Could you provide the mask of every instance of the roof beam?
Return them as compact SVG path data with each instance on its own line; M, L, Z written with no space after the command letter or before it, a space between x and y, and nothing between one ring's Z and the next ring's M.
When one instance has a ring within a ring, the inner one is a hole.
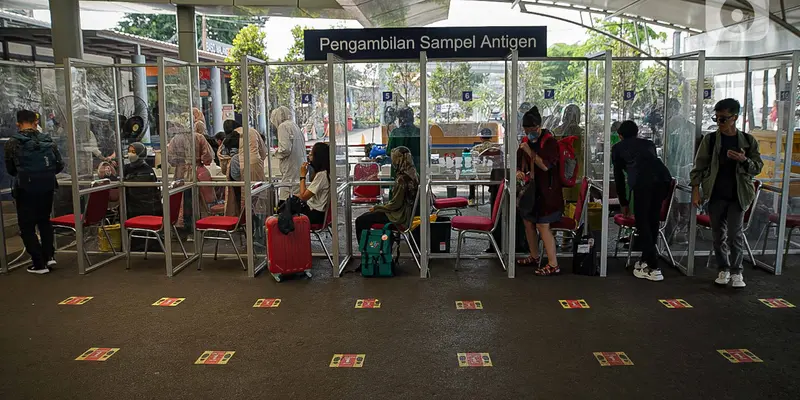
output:
M646 1L648 0L635 0L630 3L622 7L613 13L607 16L606 16L605 20L609 20L613 18L617 17L624 13L627 10L637 5Z

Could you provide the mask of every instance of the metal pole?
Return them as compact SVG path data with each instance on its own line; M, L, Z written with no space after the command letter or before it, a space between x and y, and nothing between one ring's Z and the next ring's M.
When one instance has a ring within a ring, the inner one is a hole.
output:
M328 91L328 126L329 132L334 131L329 136L329 141L330 159L336 166L336 154L335 113L336 109L335 104L335 85L334 54L328 52L327 59ZM335 279L339 277L340 252L338 228L339 224L338 205L338 184L331 192L329 209L333 228L332 241L332 257L333 261L332 270L332 274ZM340 177L337 176L336 182L338 183ZM333 169L338 172L338 167ZM347 239L352 240L349 236ZM351 222L345 221L349 224Z
M68 140L70 155L70 162L71 188L74 218L75 218L76 242L76 246L78 269L79 274L84 275L86 272L87 265L84 257L82 257L84 236L80 205L79 180L77 162L77 146L75 129L73 95L72 68L73 61L67 57L64 61L65 87L65 109Z
M250 157L250 137L249 104L250 100L249 81L249 63L248 56L244 55L241 60L241 82L240 97L242 105L242 143L240 150L244 156L243 176L244 186L242 193L244 200L244 210L246 230L247 270L248 277L255 277L254 264L253 233L252 185Z
M118 174L120 177L120 181L124 183L124 177L121 171L123 164L124 157L123 155L127 149L122 149L121 136L121 129L120 124L115 122L114 126L116 148L118 170ZM120 220L123 222L127 220L125 192L124 187L120 187L119 192L120 206L119 204ZM128 237L120 231L122 249L125 251L128 249ZM114 99L119 99L119 90L116 79L114 85ZM118 102L114 101L115 115L119 115ZM118 72L116 73L121 77L122 72L115 66L111 68Z
M509 278L515 278L516 260L516 222L517 218L516 213L517 209L516 198L516 164L517 166L516 154L518 137L517 126L516 117L513 123L508 122L510 134L504 136L507 143L507 151L506 158L508 161L506 168L508 172L507 181L507 187L509 194L507 219L508 223L504 224L507 230L507 234L503 236L508 238L507 271ZM519 59L517 50L512 50L511 55L511 75L510 79L511 93L511 105L516 108L519 100L518 96L519 84ZM495 196L501 196L504 194L499 192ZM509 113L506 119L508 121Z
M611 76L612 68L612 51L608 50L605 55L604 72L605 72L604 93L604 146L603 169L602 216L609 216L610 164L611 153L610 136L610 122L611 90L612 80ZM602 220L601 255L600 276L604 277L607 275L608 253L608 239L609 219L604 217Z
M420 113L422 130L420 140L421 151L420 158L420 176L423 178L418 189L419 193L419 202L421 207L420 218L420 243L418 243L420 251L420 278L427 278L429 274L429 248L430 242L429 237L430 222L428 217L430 214L430 203L427 190L431 179L428 172L430 159L430 140L429 135L427 91L427 56L426 52L420 52L419 68L420 74Z
M158 57L158 90L160 147L161 151L162 187L161 191L164 239L164 252L166 273L168 277L172 277L174 273L172 265L172 244L171 242L172 230L169 223L171 220L170 200L169 157L168 153L169 135L167 129L167 113L166 80L165 61L163 57Z
M697 58L697 74L695 116L695 127L694 138L702 134L702 126L703 116L705 64L706 60L705 51L699 51ZM697 212L695 205L690 200L689 209L689 237L687 263L686 276L694 276L695 251L697 236L697 220L696 216ZM694 146L691 150L694 151Z
M780 216L778 226L778 240L776 253L775 270L775 275L782 275L782 270L785 246L790 246L784 240L786 233L786 220L788 212L788 199L790 195L791 171L793 159L792 155L793 151L795 124L795 119L792 112L798 93L798 66L800 63L800 51L794 51L792 55L789 97L786 101L790 106L789 108L790 112L786 116L786 145L783 169L780 203ZM779 101L780 108L783 108L783 102ZM781 89L786 88L782 84ZM780 99L780 92L777 97Z
M742 126L741 131L748 131L747 121L753 118L754 116L750 116L748 112L751 108L753 103L751 98L752 72L750 72L750 60L746 58L745 63L745 73L744 96L745 103L744 106L744 115L741 122ZM768 127L764 126L765 130Z

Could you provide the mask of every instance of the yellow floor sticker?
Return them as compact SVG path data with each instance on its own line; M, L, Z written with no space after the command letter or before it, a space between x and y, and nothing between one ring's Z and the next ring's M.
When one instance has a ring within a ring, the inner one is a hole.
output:
M771 308L794 308L796 306L782 298L768 298L766 299L759 299L763 304Z
M173 307L178 305L186 299L184 298L169 298L165 297L160 299L151 305L156 306Z
M630 366L634 365L628 356L623 352L594 352L593 354L602 367L609 366Z
M195 362L194 364L199 365L222 365L227 364L235 353L235 351L205 351Z
M258 299L254 305L252 306L255 308L278 308L281 302L281 299L267 298L261 298L263 299Z
M89 301L90 300L94 298L90 296L72 296L74 297L69 297L66 299L58 303L60 305L82 305Z
M732 363L760 363L764 361L761 359L747 349L722 349L717 351Z
M376 308L381 308L381 304L379 299L359 299L356 301L355 308L358 309Z
M461 301L456 301L455 304L457 310L482 310L483 308L482 302L477 300L465 300Z
M328 367L335 368L359 368L363 367L365 359L365 354L334 354L330 363Z
M564 309L586 309L590 308L588 304L585 300L581 299L575 300L559 300L559 302Z
M684 308L693 308L689 303L682 299L661 299L658 301L666 307L671 309Z
M75 360L80 361L105 361L118 352L121 348L98 348L94 347L89 349L75 359Z
M489 353L457 353L458 362L460 367L492 367L493 365Z

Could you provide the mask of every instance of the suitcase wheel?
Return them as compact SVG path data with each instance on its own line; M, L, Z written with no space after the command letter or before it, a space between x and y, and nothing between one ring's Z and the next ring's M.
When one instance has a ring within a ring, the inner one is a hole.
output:
M281 282L281 278L280 274L271 273L272 277L278 282Z
M305 273L305 274L310 280L312 277L312 275L310 270L306 270Z

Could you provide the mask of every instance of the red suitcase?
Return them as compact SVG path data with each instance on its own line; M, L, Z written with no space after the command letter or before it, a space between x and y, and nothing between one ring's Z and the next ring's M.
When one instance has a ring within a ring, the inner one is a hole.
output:
M280 283L281 275L290 274L305 273L310 279L313 259L312 258L310 232L310 221L306 215L298 215L293 217L294 231L285 236L278 228L278 218L273 216L269 217L266 222L268 257L268 265L269 271L276 280Z

